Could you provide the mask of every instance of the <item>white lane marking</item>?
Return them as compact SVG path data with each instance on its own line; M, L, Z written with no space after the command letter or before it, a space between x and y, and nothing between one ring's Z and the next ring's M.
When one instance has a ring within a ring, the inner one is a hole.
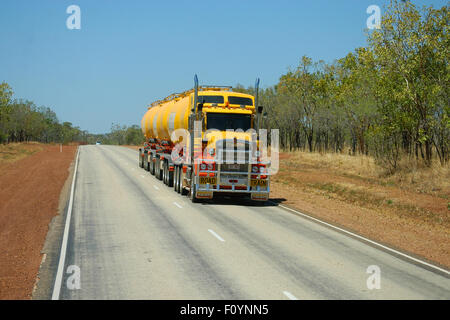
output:
M173 204L180 208L184 208L176 202L173 202Z
M218 239L223 242L225 242L225 240L212 230L210 229L207 230Z
M289 298L291 300L298 300L298 298L297 298L289 292L287 291L283 291L283 294Z
M145 176L143 175L140 176L143 178L145 178Z
M152 186L157 190L160 190L158 189L160 188L155 185Z
M65 224L63 238L62 242L60 255L56 277L53 290L52 296L52 300L59 300L63 274L63 270L65 263L65 259L67 247L68 237L71 218L73 205L74 191L75 183L77 172L79 155L80 149L78 149L77 154L74 171L73 180L72 180L70 196L67 214Z
M303 213L298 211L282 205L277 205L283 208L305 217L308 219L315 221L339 231L350 235L359 239L361 239L374 245L401 256L418 263L439 271L448 275L450 275L450 272L446 270L411 256L388 247L369 239L354 233L338 227Z

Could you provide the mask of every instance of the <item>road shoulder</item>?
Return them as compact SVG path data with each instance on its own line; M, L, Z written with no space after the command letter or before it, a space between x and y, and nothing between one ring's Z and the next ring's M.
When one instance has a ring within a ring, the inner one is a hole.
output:
M44 245L41 252L42 256L42 260L33 290L32 297L33 300L51 300L53 288L57 270L61 247L61 240L63 236L69 201L72 180L73 178L76 161L76 156L68 168L69 174L60 193L58 207L58 213L52 220L49 225L49 230L46 237Z

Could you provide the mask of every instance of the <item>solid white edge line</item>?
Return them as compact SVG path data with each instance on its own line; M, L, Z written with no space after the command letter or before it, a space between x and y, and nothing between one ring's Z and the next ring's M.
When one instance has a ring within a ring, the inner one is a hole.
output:
M350 235L359 239L361 239L374 245L382 248L386 250L414 261L420 264L425 265L433 269L437 270L446 274L450 276L450 272L437 266L431 264L421 260L413 257L401 252L386 246L364 237L354 233L338 227L311 216L290 208L282 205L278 205L285 209L296 213L307 218L315 221L342 232Z
M299 300L298 298L293 295L289 292L287 291L283 291L283 294L289 298L291 300Z
M219 240L223 242L225 242L225 240L212 230L210 229L207 230Z
M176 202L173 202L173 204L177 206L179 208L184 208Z
M72 212L74 191L75 183L77 173L79 154L80 150L78 146L73 178L71 186L71 190L69 202L64 231L59 260L57 272L52 295L52 300L59 300L59 298L62 282L63 270L65 263L65 259L67 247L68 237L71 218Z

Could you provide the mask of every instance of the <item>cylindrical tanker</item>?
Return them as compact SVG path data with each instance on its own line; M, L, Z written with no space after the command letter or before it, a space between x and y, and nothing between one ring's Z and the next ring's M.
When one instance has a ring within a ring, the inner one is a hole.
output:
M157 104L149 108L145 114L141 122L142 130L147 139L156 139L162 141L169 141L175 143L178 141L171 141L170 136L173 131L177 129L188 129L188 120L190 112L190 94L182 97L177 98Z

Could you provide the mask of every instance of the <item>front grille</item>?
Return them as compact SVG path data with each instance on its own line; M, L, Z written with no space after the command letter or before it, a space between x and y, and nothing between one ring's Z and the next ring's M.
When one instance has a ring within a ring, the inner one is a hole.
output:
M249 151L251 147L250 144L251 142L244 140L236 139L238 140L230 139L223 139L216 142L216 149L221 150L219 149L226 150L236 150Z
M248 172L248 164L221 164L221 171L226 172Z
M219 163L224 163L229 164L233 163L242 164L246 163L248 164L251 160L251 149L250 142L243 140L223 139L216 142L216 161Z

